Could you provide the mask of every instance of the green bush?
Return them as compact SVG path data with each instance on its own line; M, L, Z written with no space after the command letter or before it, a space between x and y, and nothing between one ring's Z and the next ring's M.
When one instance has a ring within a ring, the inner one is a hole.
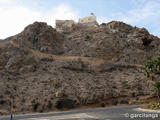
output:
M62 109L63 106L61 101L56 101L55 107L58 109Z
M48 101L48 109L51 110L52 108L52 102L50 101Z
M118 103L118 101L116 100L112 100L112 105L117 105Z
M68 108L70 109L75 107L75 101L71 99L67 98L62 98L58 100L57 99L55 106L57 109Z
M157 59L147 61L145 64L145 74L148 78L149 77L153 74L155 74L160 71L160 56L156 58Z
M159 81L160 73L160 56L156 58L157 59L147 61L145 64L145 74L146 76L151 78L153 80L153 78L157 78L155 79L154 80L155 80L154 87L154 91L157 95L159 99L160 97L160 79ZM151 109L160 109L160 102L156 103L152 103L144 107Z
M155 91L156 92L158 97L160 97L160 80L159 80L157 81L156 82L154 85Z
M35 103L31 106L33 106L33 111L35 111L35 113L40 105L39 103Z
M107 105L105 103L101 103L101 107L105 107Z
M148 77L152 77L159 74L160 72L160 56L156 58L157 59L147 61L145 65L145 75ZM154 90L156 94L157 92L157 96L160 97L160 80L157 80L154 85Z
M151 103L143 107L145 109L154 109L155 110L160 109L160 100L159 102Z

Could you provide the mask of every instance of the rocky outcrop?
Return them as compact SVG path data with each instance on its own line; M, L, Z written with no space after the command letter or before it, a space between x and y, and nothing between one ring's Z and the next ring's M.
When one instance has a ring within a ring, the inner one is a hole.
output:
M72 27L72 26L76 24L73 20L56 20L56 30L60 32L64 30L68 30L67 29Z
M142 28L133 27L122 22L114 21L106 24L105 23L98 26L91 26L89 27L78 24L72 26L68 29L58 32L53 28L45 23L37 22L26 27L23 32L20 33L15 36L10 37L0 43L0 111L10 111L10 99L13 99L14 104L13 109L20 112L36 111L40 112L61 109L72 108L78 106L91 105L96 104L100 106L101 103L105 103L109 105L137 103L142 102L144 103L146 98L150 98L152 95L152 82L144 77L143 66L144 62L159 55L160 43L160 39L150 34L146 29Z
M24 29L24 31L17 35L12 37L7 38L8 41L13 42L20 45L21 46L25 46L30 48L36 50L46 53L59 54L63 53L63 41L64 43L63 35L57 32L56 31L55 29L50 26L49 27L46 23L40 22L35 22L34 24L30 25Z
M143 28L142 29L134 27L131 26L121 22L115 21L113 21L107 24L103 24L98 27L95 27L81 28L78 26L76 26L69 31L65 36L66 39L64 45L65 43L65 54L68 55L74 55L90 57L96 57L104 59L108 61L117 62L124 62L132 64L142 64L149 58L153 58L153 56L158 56L157 45L159 46L159 40L158 38L154 36L149 34L147 30ZM76 31L74 30L77 29Z

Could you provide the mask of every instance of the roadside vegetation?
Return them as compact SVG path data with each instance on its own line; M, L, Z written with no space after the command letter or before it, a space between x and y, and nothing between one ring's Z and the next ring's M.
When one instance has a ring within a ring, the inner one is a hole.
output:
M150 103L150 104L144 107L144 108L151 109L160 109L160 57L155 58L157 59L147 61L145 64L145 73L144 73L146 77L151 79L154 83L153 86L154 84L154 88L153 90L154 94L157 98L158 102L154 103Z

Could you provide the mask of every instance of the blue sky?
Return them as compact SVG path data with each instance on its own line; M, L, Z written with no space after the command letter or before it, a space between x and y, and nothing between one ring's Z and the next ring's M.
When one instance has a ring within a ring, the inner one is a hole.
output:
M22 31L28 24L32 24L35 21L41 21L46 22L54 27L55 23L55 19L72 19L76 21L80 18L83 17L88 16L92 11L97 17L97 21L100 23L104 22L106 23L113 20L123 21L124 22L133 25L131 26L144 27L149 30L149 32L155 35L160 37L160 0L0 0L0 39L3 39L12 35L14 35Z

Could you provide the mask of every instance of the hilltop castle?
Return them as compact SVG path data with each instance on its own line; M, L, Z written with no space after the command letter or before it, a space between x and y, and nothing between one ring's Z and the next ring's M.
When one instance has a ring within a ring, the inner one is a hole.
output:
M79 19L78 23L84 24L94 22L96 22L96 15L95 17L94 13L91 13L88 17L82 18Z
M92 13L88 16L83 18L79 18L78 23L74 22L76 21L70 20L56 20L56 29L60 31L61 31L68 28L72 27L74 25L78 24L89 27L92 26L97 26L98 24L98 22L96 20L96 15L95 17L94 13Z

